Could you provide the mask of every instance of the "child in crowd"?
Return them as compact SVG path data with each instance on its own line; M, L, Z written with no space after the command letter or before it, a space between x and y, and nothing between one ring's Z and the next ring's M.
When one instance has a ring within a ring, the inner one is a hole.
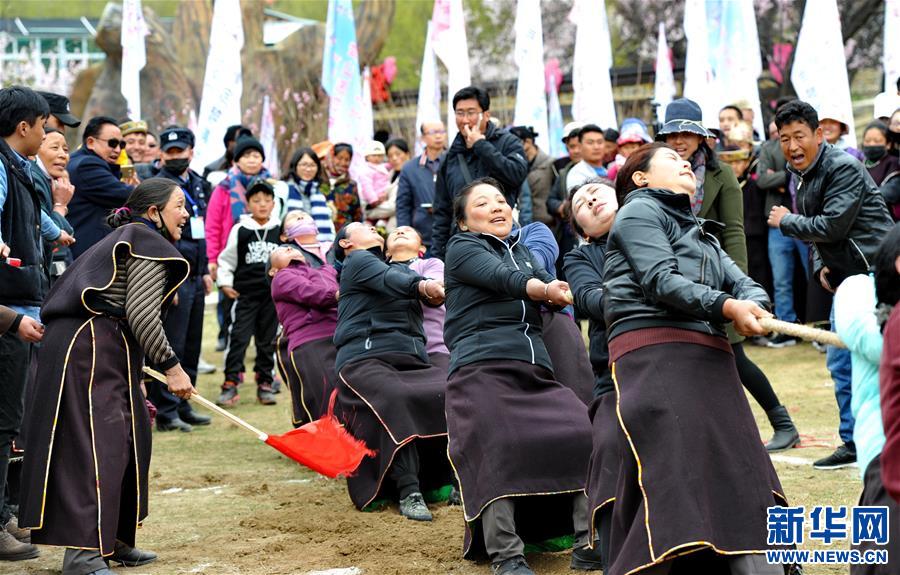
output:
M368 145L365 151L365 165L359 172L359 194L367 209L375 207L386 199L386 190L390 183L390 173L385 163L386 150L381 142L373 140Z
M225 246L232 228L247 211L246 188L255 176L270 177L263 165L265 155L261 143L251 136L246 135L238 138L234 148L234 165L230 168L226 177L215 187L207 205L205 224L206 247L210 275L213 281L217 281L218 257ZM234 302L220 291L217 309L217 319L220 327L216 351L224 351L231 320L231 307Z
M386 169L390 169L389 176L389 181L382 192L383 198L377 205L367 206L366 215L370 222L375 222L377 228L383 228L386 233L390 234L397 227L396 210L396 200L399 187L399 177L403 166L410 158L408 145L404 139L396 138L385 143L385 149L387 153L387 160Z
M225 248L231 229L248 210L246 191L251 180L258 176L264 179L269 177L268 171L264 168L265 154L261 143L253 137L243 136L237 142L234 149L234 164L226 177L214 190L208 203L206 223L207 252L211 273L215 279L217 272L219 254Z
M250 181L245 195L250 215L242 217L231 230L225 248L219 256L218 287L228 297L235 300L231 315L232 321L225 353L225 380L217 403L222 406L234 406L238 401L238 387L242 380L245 354L251 337L255 338L257 351L254 368L257 386L257 399L264 405L276 404L272 386L274 365L274 340L278 324L275 307L270 292L266 272L266 265L272 252L279 246L281 229L279 219L272 215L275 193L272 184L262 176Z
M636 150L642 145L653 141L648 132L646 124L638 118L626 118L623 122L617 142L618 148L614 163L608 169L608 178L614 181L620 168L635 150Z

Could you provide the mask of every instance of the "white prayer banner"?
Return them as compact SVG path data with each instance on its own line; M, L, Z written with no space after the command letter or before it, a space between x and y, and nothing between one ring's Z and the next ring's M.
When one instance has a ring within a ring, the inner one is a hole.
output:
M259 135L259 139L263 147L265 154L265 166L273 178L278 178L280 170L278 159L278 155L275 126L271 107L271 103L269 95L264 96Z
M665 109L674 98L676 93L676 88L672 61L667 43L664 23L660 21L658 31L658 40L656 58L655 75L654 98L658 123L663 124L665 120Z
M369 117L367 129L362 92L362 83L359 65L357 42L353 10L351 0L329 0L323 61L322 85L329 97L328 139L334 143L349 143L354 149L350 172L353 179L364 163L363 150L371 139L372 122Z
M206 64L194 156L191 166L194 170L202 173L204 167L218 158L224 151L223 138L228 126L241 124L242 114L241 100L242 94L242 77L241 52L244 41L241 10L239 0L215 0L210 37L210 47Z
M548 153L554 158L561 158L569 154L566 146L562 143L563 131L564 127L561 107L558 95L556 75L550 74L548 78L549 101L548 108L548 121L549 149Z
M756 18L752 0L706 0L707 27L709 32L708 53L713 76L720 89L716 114L723 107L744 100L749 104L754 113L753 127L760 135L765 134L759 96L758 79L762 71L762 64ZM717 118L713 128L718 126Z
M431 22L432 44L434 52L448 70L448 112L447 121L448 143L452 143L457 133L455 118L452 102L453 95L462 88L471 85L471 79L467 40L462 0L435 0Z
M122 49L121 84L119 89L126 101L127 115L131 120L137 120L141 118L140 78L140 71L146 66L146 51L145 38L150 33L142 12L141 0L123 0L122 11L121 43Z
M685 75L683 91L683 97L691 99L699 105L702 111L703 123L705 127L718 127L718 116L720 97L720 92L717 80L714 75L710 61L708 35L708 27L705 0L686 0L683 24L687 43L685 65Z
M550 151L547 101L545 95L544 57L540 0L518 0L515 24L515 59L518 70L518 77L513 125L532 126L534 131L538 133L535 144L546 153Z
M416 119L416 132L415 153L418 155L424 152L424 144L422 140L421 127L423 123L441 121L441 98L440 81L437 71L437 65L432 43L432 24L429 19L420 75L420 84L418 93Z
M572 115L575 121L596 124L605 129L618 127L610 77L610 70L613 61L608 23L604 0L576 0L568 19L577 25L572 74L573 93Z
M852 104L841 29L840 17L836 0L818 0L806 4L795 51L791 80L799 99L807 102L815 108L820 118L828 117L847 123L850 132L844 136L844 143L855 148L856 142Z

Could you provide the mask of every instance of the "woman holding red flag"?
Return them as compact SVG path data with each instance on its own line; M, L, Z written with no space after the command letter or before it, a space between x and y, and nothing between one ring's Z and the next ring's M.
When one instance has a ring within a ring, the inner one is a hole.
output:
M106 221L115 230L81 256L54 285L40 314L46 327L36 373L29 390L23 434L29 447L24 461L19 526L32 529L32 543L66 546L62 575L109 574L108 560L135 567L156 560L156 554L134 548L136 528L146 516L151 439L150 421L140 384L144 357L164 370L169 391L180 397L189 399L194 388L165 337L161 314L189 273L188 264L172 244L180 238L188 217L182 190L170 180L154 178L142 182Z

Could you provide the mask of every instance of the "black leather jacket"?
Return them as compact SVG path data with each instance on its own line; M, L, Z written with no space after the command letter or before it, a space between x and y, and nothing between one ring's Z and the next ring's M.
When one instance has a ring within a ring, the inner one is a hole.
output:
M754 301L767 310L770 306L768 296L761 286L745 275L721 247L715 236L724 226L716 221L696 219L691 210L689 196L662 189L639 189L629 194L618 213L609 238L604 271L604 311L610 340L624 332L647 327L674 327L725 336L724 326L727 322L722 311L725 300L732 297Z
M797 206L799 214L786 214L779 225L783 234L799 239L813 242L815 275L825 266L829 267L828 281L834 289L848 276L868 273L874 256L882 240L893 224L883 196L862 163L842 150L829 144L822 144L815 160L805 172L801 173L788 166L788 170L797 181Z

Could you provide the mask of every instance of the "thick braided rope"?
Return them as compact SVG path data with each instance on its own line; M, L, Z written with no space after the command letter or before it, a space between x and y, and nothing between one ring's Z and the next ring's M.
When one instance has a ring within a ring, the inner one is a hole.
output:
M770 318L763 318L758 320L762 327L769 330L810 341L814 341L842 348L846 348L846 346L834 332L792 323Z

